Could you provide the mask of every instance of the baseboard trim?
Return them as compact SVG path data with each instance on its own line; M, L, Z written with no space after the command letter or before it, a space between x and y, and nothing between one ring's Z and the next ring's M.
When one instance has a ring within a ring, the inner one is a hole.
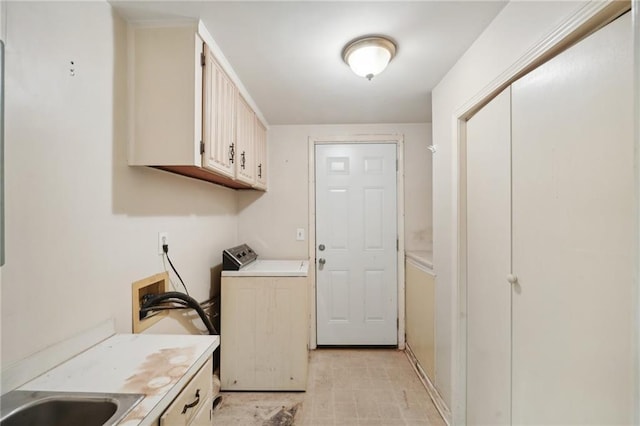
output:
M422 368L419 362L412 351L409 344L407 342L405 352L414 370L420 379L430 397L439 413L447 425L448 426L452 426L451 416L451 412L428 376Z

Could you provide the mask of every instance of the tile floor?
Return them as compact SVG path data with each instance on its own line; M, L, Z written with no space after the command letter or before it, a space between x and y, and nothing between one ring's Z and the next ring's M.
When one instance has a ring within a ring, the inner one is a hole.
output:
M302 425L306 426L345 425L390 426L413 425L446 426L432 402L420 380L412 368L404 352L390 349L321 349L310 352L309 376L307 392L294 393L248 392L223 392L221 401L214 410L214 425L273 426Z

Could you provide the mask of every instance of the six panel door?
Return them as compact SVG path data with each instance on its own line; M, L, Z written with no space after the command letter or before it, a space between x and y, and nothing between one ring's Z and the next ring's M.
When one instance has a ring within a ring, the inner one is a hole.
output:
M340 145L316 145L316 200L317 318L317 345L397 345L397 229L396 162L396 144L340 144Z

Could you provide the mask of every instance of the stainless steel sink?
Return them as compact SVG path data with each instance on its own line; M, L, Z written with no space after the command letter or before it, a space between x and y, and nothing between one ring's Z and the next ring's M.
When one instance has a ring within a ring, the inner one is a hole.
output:
M15 390L3 395L0 400L0 426L108 426L116 425L145 395L139 394L86 393L28 391L19 391Z

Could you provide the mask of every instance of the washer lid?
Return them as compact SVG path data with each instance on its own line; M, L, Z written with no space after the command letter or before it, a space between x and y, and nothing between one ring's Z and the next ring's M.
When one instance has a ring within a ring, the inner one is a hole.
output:
M304 277L308 276L309 261L305 260L257 260L249 265L239 270L222 270L222 276L244 276L283 277Z

